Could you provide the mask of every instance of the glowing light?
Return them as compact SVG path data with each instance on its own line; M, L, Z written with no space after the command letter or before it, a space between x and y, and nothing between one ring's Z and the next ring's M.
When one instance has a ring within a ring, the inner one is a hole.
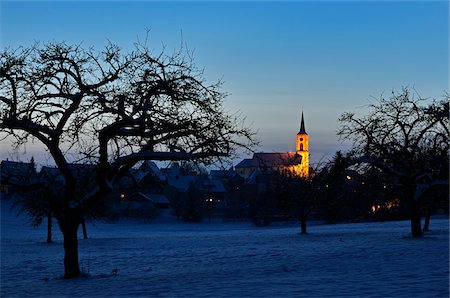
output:
M395 207L399 207L399 200L397 199L395 199L391 201L387 201L385 205L388 210L390 210L390 209Z
M379 205L372 205L371 210L374 214L376 212L382 207Z
M349 175L346 176L347 180L351 180L351 176L347 176Z
M125 195L124 193L121 193L119 196L120 199L123 200L124 200L126 196Z

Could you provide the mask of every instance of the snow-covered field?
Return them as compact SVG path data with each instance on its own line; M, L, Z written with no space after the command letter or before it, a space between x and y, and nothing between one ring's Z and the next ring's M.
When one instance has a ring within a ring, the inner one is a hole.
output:
M139 296L186 297L340 297L449 297L449 221L446 217L432 218L431 230L423 239L412 239L409 235L409 222L393 222L309 226L309 235L300 235L298 227L293 224L281 225L264 228L256 228L250 223L215 223L187 224L172 222L141 224L129 221L112 224L100 223L88 225L89 239L79 241L80 262L83 271L90 273L85 277L73 280L65 280L61 278L63 271L63 250L61 233L55 229L55 243L46 245L46 225L35 229L26 224L26 218L17 218L2 201L1 220L1 297L135 297ZM117 274L111 274L117 268Z

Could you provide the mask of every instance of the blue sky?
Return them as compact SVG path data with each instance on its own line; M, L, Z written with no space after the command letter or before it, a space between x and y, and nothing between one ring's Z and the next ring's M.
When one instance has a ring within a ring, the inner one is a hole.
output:
M146 28L150 29L150 44L157 52L164 43L169 52L178 47L182 39L195 53L197 65L205 68L205 77L212 82L221 77L225 82L223 90L231 94L226 101L227 109L241 111L259 132L258 136L262 143L259 149L267 152L295 150L295 135L298 130L300 113L304 108L306 128L310 136L311 161L317 161L345 147L336 139L337 119L342 112L352 110L364 111L360 107L368 103L371 96L375 97L406 85L413 86L425 97L441 97L448 88L449 74L449 5L447 1L392 1L357 1L343 2L339 1L235 2L163 2L147 1L127 2L115 1L87 2L51 1L47 2L1 1L1 47L27 46L36 41L62 40L100 48L109 40L120 45L126 51L139 36L144 37ZM9 146L2 145L1 158L8 157ZM28 154L32 154L34 148L29 146Z

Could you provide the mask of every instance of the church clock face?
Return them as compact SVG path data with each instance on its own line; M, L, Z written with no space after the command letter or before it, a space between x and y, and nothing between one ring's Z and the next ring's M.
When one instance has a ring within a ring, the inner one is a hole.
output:
M300 141L303 141L303 138L300 138Z

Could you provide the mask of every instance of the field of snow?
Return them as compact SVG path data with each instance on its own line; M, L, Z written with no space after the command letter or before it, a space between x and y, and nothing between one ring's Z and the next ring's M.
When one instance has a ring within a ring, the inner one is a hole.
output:
M88 225L89 239L79 241L80 265L87 276L73 280L63 280L63 253L62 236L56 228L54 234L55 243L46 245L46 227L31 228L24 217L16 218L14 213L9 210L8 203L3 200L1 211L1 297L136 297L140 296L185 297L277 297L443 297L449 297L449 221L446 217L433 218L430 225L431 231L423 239L414 239L409 236L409 221L394 222L326 225L310 225L308 235L300 235L296 224L287 224L263 228L254 227L251 223L216 223L186 224L168 221L145 224L129 221L111 224L99 223Z

